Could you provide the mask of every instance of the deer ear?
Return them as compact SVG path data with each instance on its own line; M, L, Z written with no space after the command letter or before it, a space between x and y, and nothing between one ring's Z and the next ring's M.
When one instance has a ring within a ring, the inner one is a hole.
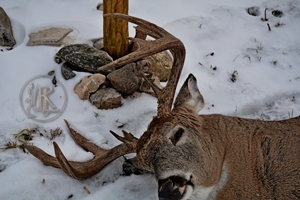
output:
M189 106L195 109L194 110L197 114L204 106L204 101L203 97L199 91L198 87L197 86L197 81L195 77L191 74L190 74L184 83L179 92L176 99L174 104L174 108L176 108L180 106Z

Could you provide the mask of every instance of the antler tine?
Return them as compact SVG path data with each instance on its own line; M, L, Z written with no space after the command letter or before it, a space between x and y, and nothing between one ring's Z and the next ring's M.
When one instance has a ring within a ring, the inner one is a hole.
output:
M77 170L74 169L65 157L61 150L60 149L56 142L53 142L55 154L58 162L59 162L60 167L65 173L71 177L75 178L76 179L81 179L81 173ZM78 172L80 173L77 173Z
M56 168L60 168L60 166L56 158L48 154L39 148L32 145L23 144L26 149L34 156L43 162L43 164L47 166L51 166Z
M136 152L136 146L138 139L129 133L124 134L124 137L118 136L117 135L117 139L121 140L123 143L109 150L102 149L89 141L80 134L70 127L69 123L65 120L70 133L77 144L84 148L85 150L90 151L94 154L94 158L88 161L84 162L68 161L60 149L56 142L53 142L56 158L46 153L39 148L31 145L23 145L30 153L43 162L44 165L60 168L69 176L79 180L88 178L94 175L103 169L105 166L119 157L129 153L133 153Z
M96 153L100 151L106 151L102 149L98 147L98 146L91 142L87 139L77 132L72 128L71 127L67 120L64 119L64 120L66 124L70 134L77 145L81 146L84 150L89 151L95 154Z
M98 71L106 70L109 69L124 65L131 62L141 59L141 58L155 54L165 50L169 50L172 54L174 59L172 68L168 83L164 89L160 90L154 88L157 94L158 102L158 117L168 114L171 110L175 92L178 81L184 64L186 50L182 42L171 34L162 28L152 23L139 18L117 13L112 14L107 14L103 16L108 17L114 17L121 18L138 25L137 29L138 31L153 37L157 40L151 41L146 41L142 39L136 38L128 38L137 44L138 48L137 50L104 66L98 68ZM150 84L151 88L153 86Z

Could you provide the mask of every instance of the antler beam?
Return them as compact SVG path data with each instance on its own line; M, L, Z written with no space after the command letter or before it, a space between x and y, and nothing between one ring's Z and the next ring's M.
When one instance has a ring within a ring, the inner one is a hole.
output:
M25 147L30 153L43 162L44 165L53 167L60 168L69 176L79 180L88 178L94 175L100 171L108 164L119 157L126 154L135 152L138 139L131 134L123 131L124 137L119 136L114 133L112 134L119 140L123 142L123 143L109 150L105 150L97 146L88 140L80 134L70 127L69 123L65 119L65 122L69 130L69 132L72 137L77 144L87 151L94 153L94 158L89 161L85 162L68 161L63 154L60 149L56 142L53 143L56 157L51 156L39 148L31 145L24 145Z

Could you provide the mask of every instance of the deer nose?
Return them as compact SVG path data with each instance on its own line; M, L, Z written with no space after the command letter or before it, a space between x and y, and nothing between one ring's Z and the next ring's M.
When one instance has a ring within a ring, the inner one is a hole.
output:
M158 180L158 186L159 184L158 190L158 194L159 200L180 200L184 196L187 186L187 185L189 182L185 179L181 177L175 176L171 176L170 178Z

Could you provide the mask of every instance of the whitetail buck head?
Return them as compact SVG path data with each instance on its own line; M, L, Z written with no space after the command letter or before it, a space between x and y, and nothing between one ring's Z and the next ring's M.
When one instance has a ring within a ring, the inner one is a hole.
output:
M134 17L120 14L110 14L109 17L118 17L140 25L136 28L138 38L130 38L139 49L99 69L104 70L125 64L158 52L169 49L174 59L172 71L166 87L162 90L156 87L145 77L157 95L158 101L158 115L154 117L145 133L138 139L123 130L124 138L111 131L114 136L123 143L109 150L102 149L94 144L72 129L66 120L66 123L71 135L77 144L96 155L88 162L79 162L69 161L65 158L57 144L54 141L55 157L51 156L35 146L25 145L26 149L46 165L60 168L71 177L78 179L88 178L101 171L104 167L117 158L128 153L136 153L136 157L128 161L137 169L154 173L159 183L158 194L160 200L180 200L192 198L211 199L300 199L300 117L278 122L265 122L257 120L244 119L219 115L205 115L199 116L198 112L204 107L204 100L198 89L194 75L189 75L179 92L173 106L174 95L185 57L185 49L181 41L154 24ZM146 34L155 37L155 41L144 41Z

